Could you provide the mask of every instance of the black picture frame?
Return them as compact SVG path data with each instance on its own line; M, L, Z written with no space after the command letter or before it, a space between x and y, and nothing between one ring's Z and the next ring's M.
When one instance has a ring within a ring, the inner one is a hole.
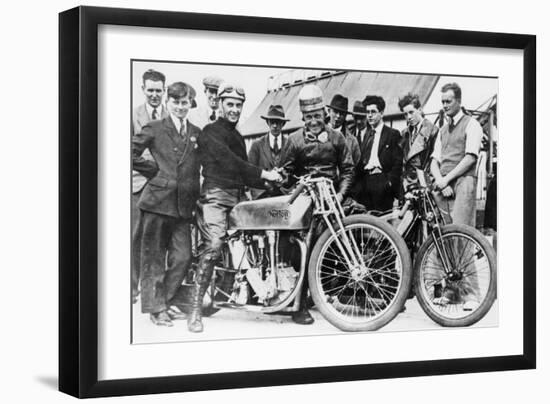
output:
M525 369L536 368L536 123L536 36L528 35L402 27L238 16L109 8L78 7L59 14L59 218L59 391L81 398L189 391L330 382ZM524 151L523 186L523 353L519 355L475 358L309 368L305 371L299 368L277 370L98 381L98 137L98 28L100 24L299 36L427 44L454 45L522 50L524 71L523 84L523 145Z

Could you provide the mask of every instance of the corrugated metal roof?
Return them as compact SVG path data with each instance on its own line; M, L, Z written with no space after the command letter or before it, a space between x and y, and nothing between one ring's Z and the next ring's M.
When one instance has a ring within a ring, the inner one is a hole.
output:
M313 83L317 84L323 92L325 103L329 103L333 96L338 93L348 97L350 110L355 101L364 99L367 94L382 96L386 102L385 117L401 114L397 104L399 98L409 92L418 94L423 105L431 94L439 78L437 75L426 75L391 73L353 72L335 72L335 73L316 79ZM303 123L298 103L298 93L305 83L299 83L274 91L268 92L264 98L240 129L243 136L253 136L267 132L267 125L260 115L265 115L270 105L281 104L284 108L286 116L290 120L283 129L284 132L291 132L301 127Z

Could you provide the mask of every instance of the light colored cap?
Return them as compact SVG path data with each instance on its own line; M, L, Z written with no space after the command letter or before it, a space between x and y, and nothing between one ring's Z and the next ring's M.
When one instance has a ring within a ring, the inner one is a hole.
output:
M323 94L320 88L316 85L312 84L308 84L303 87L300 91L298 96L300 109L303 112L309 112L320 109L324 108Z
M203 79L203 83L204 87L209 88L215 89L217 91L219 87L223 80L220 78L216 76L208 76Z

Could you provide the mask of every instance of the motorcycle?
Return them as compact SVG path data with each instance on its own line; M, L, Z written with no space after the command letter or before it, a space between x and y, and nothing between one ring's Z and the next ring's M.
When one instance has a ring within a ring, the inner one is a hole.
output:
M428 185L423 170L417 170L418 183L410 185L404 196L404 203L401 209L378 216L382 219L395 224L397 230L404 238L413 258L414 268L414 292L423 311L438 324L448 327L460 327L469 326L481 320L491 308L496 298L496 253L482 233L470 226L454 224L446 224L443 216L433 196L434 189Z
M230 212L228 233L220 262L216 267L203 306L203 316L212 315L221 309L233 309L264 313L276 313L298 311L300 302L299 296L307 275L313 303L325 319L342 331L372 331L383 327L398 314L405 302L411 285L412 266L405 242L392 226L383 220L367 215L351 215L346 217L331 180L311 173L298 178L297 186L290 194L239 203ZM188 303L179 305L186 312Z

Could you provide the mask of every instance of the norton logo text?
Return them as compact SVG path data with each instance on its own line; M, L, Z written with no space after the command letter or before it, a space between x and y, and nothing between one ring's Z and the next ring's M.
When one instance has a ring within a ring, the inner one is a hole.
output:
M284 220L289 220L290 213L289 210L283 210L273 209L268 212L269 214L272 218L276 218Z

